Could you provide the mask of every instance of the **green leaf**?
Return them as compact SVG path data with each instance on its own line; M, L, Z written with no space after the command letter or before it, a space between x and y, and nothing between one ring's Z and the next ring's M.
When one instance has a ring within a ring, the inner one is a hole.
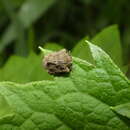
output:
M116 111L117 113L121 115L129 118L130 120L130 103L125 103L127 104L116 105L118 106L112 107L112 110Z
M44 46L45 49L48 49L53 51L57 51L63 48L63 47L56 43L46 43Z
M88 40L90 38L86 37L84 38L80 41L79 40L79 44L78 42L74 48L73 47L72 54L74 56L80 58L87 61L91 63L93 63L93 59L91 54L90 51L88 44L86 44L85 40Z
M20 83L24 83L33 81L44 80L52 79L52 75L51 77L43 67L42 64L42 57L37 55L33 53L32 53L26 58L25 58L17 56L11 56L10 58L4 67L0 71L0 81L11 81Z
M115 25L108 27L103 30L98 34L91 40L94 44L99 46L108 53L117 65L123 70L123 69L122 65L123 67L122 51L120 37L119 30L118 32L118 27ZM85 40L88 40L88 37L86 37L82 39L74 48L72 52L72 56L73 55L80 58L88 61L92 63L93 63L93 61L88 45L85 45Z
M117 65L121 68L123 64L122 53L122 49L121 44L119 31L117 26L115 25L111 26L106 28L94 37L92 40L93 43L99 46L108 53Z
M98 47L90 43L89 44L92 54L95 61L95 65L90 64L85 61L75 57L73 57L73 64L71 73L67 75L55 76L54 80L34 82L25 84L18 84L10 82L0 82L0 92L8 102L15 113L13 119L8 120L8 123L4 122L7 119L3 119L4 123L0 123L0 130L10 129L35 130L47 130L51 129L54 130L58 129L69 130L122 130L130 130L130 119L117 115L111 108L111 107L122 104L128 103L130 100L130 83L117 66L113 62L107 54ZM46 54L50 51L43 49L44 53Z

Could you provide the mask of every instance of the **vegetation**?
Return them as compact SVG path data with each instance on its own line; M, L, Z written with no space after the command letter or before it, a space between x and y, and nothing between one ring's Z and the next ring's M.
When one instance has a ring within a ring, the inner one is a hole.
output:
M8 129L20 129L25 130L27 129L32 130L36 129L41 130L57 129L70 130L80 130L87 129L91 130L96 129L105 130L103 129L112 130L129 130L130 126L129 122L130 120L130 81L126 79L126 78L117 66L113 62L107 54L102 50L93 44L89 43L89 45L95 64L90 64L84 60L77 58L73 57L73 69L69 76L53 77L53 80L47 81L44 80L25 84L18 84L10 82L0 82L0 102L0 115L1 119L0 130ZM45 55L49 53L47 50L43 50Z
M106 0L105 2L96 0L43 0L0 0L0 81L0 130L81 130L130 130L130 80L127 78L130 78L130 33L129 0L117 0L119 1ZM42 64L43 57L52 51L56 51L63 48L69 49L73 58L72 69L69 75L56 76L48 74ZM40 46L43 48L42 53L38 47Z
M71 50L79 40L86 36L88 36L91 38L104 28L110 25L114 24L118 25L121 32L121 37L122 43L121 45L123 49L123 57L125 65L129 63L129 55L128 55L130 48L129 27L130 29L129 6L129 0L118 0L118 2L110 0L107 0L104 2L96 0L95 1L89 0L61 0L63 1L57 0L1 0L0 3L0 44L1 64L11 55L13 54L25 56L32 50L36 52L38 51L37 46L43 46L48 42L55 42L68 49Z

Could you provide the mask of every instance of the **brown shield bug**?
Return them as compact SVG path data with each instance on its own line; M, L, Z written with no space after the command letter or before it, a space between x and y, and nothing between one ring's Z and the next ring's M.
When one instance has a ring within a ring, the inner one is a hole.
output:
M55 52L51 53L44 57L43 62L44 67L46 68L49 74L53 74L56 75L54 74L69 73L71 71L72 63L72 58L68 51L66 49L62 49L62 50Z

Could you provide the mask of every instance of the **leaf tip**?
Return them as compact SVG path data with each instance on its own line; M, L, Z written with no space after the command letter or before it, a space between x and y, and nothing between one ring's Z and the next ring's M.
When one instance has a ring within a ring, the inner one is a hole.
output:
M91 43L87 40L84 41L88 44L91 45Z
M45 50L40 46L37 48L40 49L43 53Z
M84 41L89 45L89 47L93 55L93 51L92 51L95 47L96 46L87 40Z
M45 55L46 55L52 52L52 51L45 49L40 46L38 47L44 54Z
M114 107L112 106L109 108L112 110L114 110Z
M90 41L86 40L85 41L89 46L90 50L96 45L93 45Z
M88 44L88 45L90 49L92 56L95 61L97 61L101 60L101 58L104 54L106 57L106 54L101 48L96 45L92 43L87 40L84 41Z

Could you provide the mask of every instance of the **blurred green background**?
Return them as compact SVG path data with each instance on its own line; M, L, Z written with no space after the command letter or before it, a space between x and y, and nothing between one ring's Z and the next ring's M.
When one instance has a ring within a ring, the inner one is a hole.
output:
M12 55L27 57L30 53L34 52L39 54L38 46L41 46L45 48L55 49L56 48L66 48L69 50L73 51L74 56L77 56L84 59L85 55L90 55L88 54L76 55L81 49L79 46L78 49L73 49L81 43L81 39L91 39L95 44L101 41L101 46L108 54L110 51L110 55L117 64L122 64L120 68L121 68L128 77L130 77L130 71L129 67L130 59L130 19L129 15L130 11L130 0L104 0L68 0L0 0L0 66L3 67L7 62ZM109 36L107 32L103 32L103 35L98 33L107 27L113 28L111 30L111 32L109 28ZM87 56L87 58L91 60L91 56ZM118 40L118 44L113 42ZM119 54L119 59L115 59ZM105 43L102 44L103 40ZM107 42L111 42L110 44Z

